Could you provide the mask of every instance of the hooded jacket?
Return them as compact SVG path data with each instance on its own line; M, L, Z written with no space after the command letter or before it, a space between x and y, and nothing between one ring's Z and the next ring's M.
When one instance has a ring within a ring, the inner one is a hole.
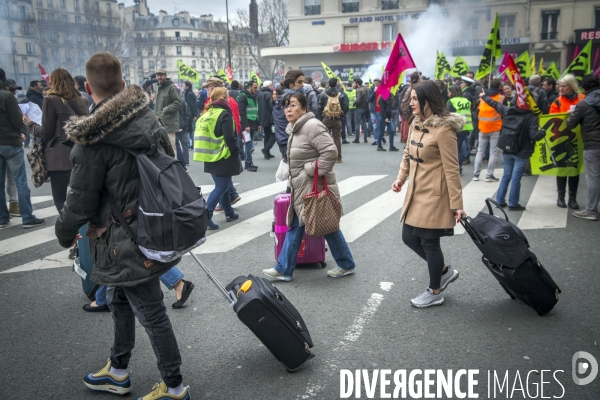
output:
M501 116L503 120L510 115L515 115L526 120L525 124L528 128L528 136L522 138L522 149L517 153L513 155L519 158L529 159L533 153L535 142L541 140L545 137L546 133L545 131L539 128L539 120L538 116L529 110L525 110L518 107L517 106L509 107L493 100L488 96L483 96L482 100L495 109ZM499 134L502 135L502 130Z
M460 114L451 113L446 115L439 115L433 114L423 122L417 115L411 124L407 144L404 151L399 173L397 178L404 183L410 178L400 220L413 227L432 229L452 229L456 224L452 210L463 209L462 190L458 159L456 132L462 131L465 120Z
M158 87L155 98L155 106L154 110L157 116L161 121L168 133L176 133L179 129L179 113L182 103L181 94L170 78L169 78L164 81L162 85L158 85Z
M273 91L268 87L263 87L257 92L256 96L258 104L258 108L259 122L262 127L269 126L273 124L272 119L273 101L272 99L273 95Z
M584 150L600 150L600 88L598 88L588 92L584 100L579 102L576 106L574 111L569 118L567 122L567 128L572 129L581 124L582 135Z
M29 87L26 93L26 96L29 102L31 102L37 105L42 109L43 99L44 101L43 93L40 91L32 87Z
M304 87L304 93L307 99L307 103L309 111L316 115L317 115L318 111L318 96L314 89L312 85L308 84L304 84L303 89Z
M125 229L121 226L113 215L107 200L109 194L125 217L133 231L137 231L137 214L140 179L136 159L126 149L149 152L164 149L168 155L175 156L166 131L158 122L154 113L148 106L149 100L140 87L132 85L121 92L97 105L89 116L70 119L64 129L75 144L71 153L73 168L65 205L55 224L55 232L59 242L64 247L69 247L81 226L89 222L88 235L94 263L91 280L101 285L117 287L138 285L155 279L180 261L164 263L146 259Z
M337 118L341 120L348 111L349 110L348 97L343 93L341 93L335 88L328 87L324 93L319 96L318 117L320 119L324 118L323 113L328 101L328 97L332 97L339 96L339 100L341 109L344 114L339 118Z
M527 87L530 92L540 110L543 114L547 114L550 108L550 104L548 101L547 92L540 87L535 85L530 85Z
M283 95L278 95L273 107L272 116L274 128L275 137L278 145L287 145L289 136L286 130L288 123L282 103Z
M0 80L0 145L23 146L20 129L24 126L22 119L22 114L16 98L12 93L7 90L5 84Z

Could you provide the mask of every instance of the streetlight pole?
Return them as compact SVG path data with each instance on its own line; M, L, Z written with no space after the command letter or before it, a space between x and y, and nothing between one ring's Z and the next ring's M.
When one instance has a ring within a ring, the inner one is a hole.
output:
M229 67L232 68L231 57L231 53L230 34L229 24L228 5L228 0L226 0L226 12L227 28L227 32L228 52L228 57Z

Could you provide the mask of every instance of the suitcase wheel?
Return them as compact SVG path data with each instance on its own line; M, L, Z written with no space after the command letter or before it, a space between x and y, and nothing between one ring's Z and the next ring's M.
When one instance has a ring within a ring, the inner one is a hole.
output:
M321 267L322 268L326 268L327 265L326 262L322 262L320 263L319 263Z

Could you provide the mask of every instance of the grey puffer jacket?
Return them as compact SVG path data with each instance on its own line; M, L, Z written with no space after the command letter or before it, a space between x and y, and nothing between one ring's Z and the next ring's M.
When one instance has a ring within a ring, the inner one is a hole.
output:
M80 227L89 222L88 235L94 263L91 280L99 284L113 287L134 286L157 278L180 260L165 263L149 260L144 256L132 239L112 214L108 201L108 194L112 197L134 232L137 228L137 215L140 178L136 159L125 150L150 151L157 148L165 150L168 155L174 155L165 129L159 125L154 113L148 106L148 98L139 86L129 86L121 92L97 105L89 116L69 119L64 129L75 144L70 155L73 167L65 205L55 225L55 232L59 242L64 247L69 247Z
M290 137L288 142L287 157L290 172L288 185L291 189L291 202L287 217L287 225L291 226L294 212L298 215L300 226L305 225L303 213L304 209L302 197L311 193L315 171L315 164L318 159L319 177L325 176L326 181L330 191L336 198L341 199L336 181L336 177L333 168L337 160L338 154L337 149L326 127L310 111L302 116L293 124L288 124L286 130ZM322 190L322 177L319 181L319 190Z

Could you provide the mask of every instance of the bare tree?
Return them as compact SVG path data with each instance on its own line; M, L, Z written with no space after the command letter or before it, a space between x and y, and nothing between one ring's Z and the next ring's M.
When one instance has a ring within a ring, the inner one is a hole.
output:
M242 46L255 62L261 75L266 78L273 79L283 66L283 61L264 58L260 55L261 49L269 47L282 47L288 45L289 41L288 0L261 0L258 6L258 32L254 32L253 36L253 40L245 41L238 41L237 45ZM250 16L248 10L238 9L235 23L244 30L251 32Z

